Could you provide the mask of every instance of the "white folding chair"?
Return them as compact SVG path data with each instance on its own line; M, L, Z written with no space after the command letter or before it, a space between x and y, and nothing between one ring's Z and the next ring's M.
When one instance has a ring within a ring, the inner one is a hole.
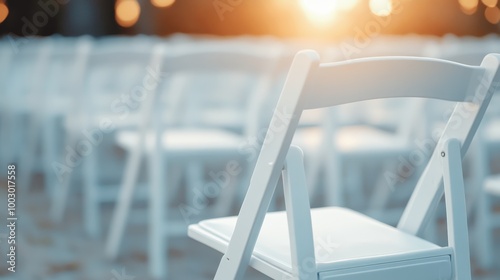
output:
M475 207L475 220L476 226L474 231L475 237L474 247L478 258L478 265L482 268L491 269L495 266L494 230L500 227L500 214L494 211L495 207L494 201L500 197L500 174L492 172L491 163L500 146L500 112L498 111L500 103L500 91L497 90L492 99L490 108L495 109L487 112L484 124L478 132L478 136L474 144L474 153L472 157L473 175L472 184L474 199L471 204Z
M22 185L27 186L31 185L33 172L41 170L44 176L46 191L54 190L57 184L52 164L57 158L57 150L60 145L57 141L57 123L68 114L73 91L73 77L78 64L78 59L80 51L79 45L89 38L85 37L76 40L57 37L52 37L43 39L33 39L20 50L19 57L14 58L10 79L14 82L7 90L10 106L4 112L12 124L8 123L6 127L10 125L15 126L17 121L26 121L27 125L16 124L20 127L26 127L25 135L21 135L21 139L12 139L5 144L11 150L22 150L23 152L19 157L19 166L28 174L22 178ZM22 138L26 139L25 149L16 149L11 146L23 143ZM16 136L25 131L18 128L7 133ZM33 76L30 82L24 82L24 78ZM11 160L11 155L5 156ZM61 80L62 75L66 78Z
M221 127L192 124L193 120L187 120L188 124L175 126L170 119L177 116L173 111L165 110L171 118L165 117L149 102L145 104L143 114L149 118L138 131L124 131L117 134L117 142L130 153L124 174L123 183L114 214L107 240L106 252L109 258L116 258L123 234L138 175L141 157L147 156L149 160L149 205L150 209L149 230L149 259L150 273L156 277L163 277L167 272L166 237L175 233L180 228L184 234L187 222L183 220L176 222L168 219L168 197L175 186L165 183L167 178L163 173L174 164L186 164L188 168L195 168L188 175L188 188L203 188L204 164L223 163L232 160L237 161L240 168L245 169L248 164L244 163L247 153L240 151L248 136L253 136L258 128L257 116L262 113L255 104L269 93L273 80L273 66L279 58L279 49L271 48L267 52L229 49L221 45L213 47L195 47L178 49L165 46L162 57L156 61L161 63L160 68L162 73L169 73L165 89L160 85L156 91L165 91L167 97L173 100L185 96L185 101L195 101L205 95L210 96L219 95L217 99L234 98L225 87L235 88L245 95L238 95L247 101L240 112L246 120L242 133L236 133ZM229 205L236 192L233 184L250 172L242 171L240 176L232 176L218 200ZM170 104L171 109L181 113L186 109L180 101ZM186 93L185 88L188 84L197 86L196 91ZM215 83L206 79L206 76L220 79L223 74L226 78ZM202 112L190 110L194 117L204 116ZM161 99L161 95L148 101L157 103ZM187 189L188 199L192 196L192 190ZM209 105L205 103L199 109L203 110ZM246 88L241 87L242 80Z
M110 45L106 42L96 41L88 49L83 63L77 88L79 92L73 97L73 112L66 120L65 150L59 163L65 167L59 170L60 176L64 175L61 190L55 193L54 203L52 205L52 218L57 222L62 220L72 178L81 165L83 189L83 217L85 230L90 236L97 237L100 232L100 216L99 211L101 203L112 201L116 198L119 184L107 183L113 180L113 175L119 178L120 173L119 164L120 160L113 156L113 149L105 149L106 145L112 145L109 140L114 132L124 128L137 126L139 122L139 116L138 111L140 99L133 96L142 84L144 77L148 75L148 67L152 60L151 45L142 41L136 43L132 40L114 42ZM68 157L73 157L75 162L68 162ZM69 171L64 170L71 167Z
M478 259L478 265L482 268L489 269L493 268L496 263L495 254L494 230L500 227L500 214L494 211L493 199L500 197L500 174L489 174L489 168L488 144L493 143L484 139L492 140L493 137L496 138L496 143L500 143L500 136L497 125L497 130L493 133L490 131L483 132L482 135L478 137L476 153L477 160L475 163L477 169L483 168L482 174L488 174L482 178L482 180L478 186L480 190L476 203L476 211L475 219L476 225L474 233L475 235L474 242ZM487 147L478 147L482 145ZM489 135L485 137L484 134ZM493 136L492 138L488 136Z
M215 279L241 279L248 264L274 279L470 279L468 235L461 161L480 123L492 95L492 89L500 83L500 54L487 55L480 66L470 66L437 59L405 57L370 58L337 63L319 64L319 56L314 51L302 51L294 59L267 136L273 138L263 146L255 167L248 191L238 216L203 221L189 227L189 236L223 253ZM414 97L449 100L459 102L439 140L428 164L417 184L397 228L392 227L347 209L338 207L310 209L300 148L289 146L303 110L337 105L371 99L393 97ZM443 194L445 193L448 222L448 246L440 247L418 237ZM265 215L281 171L284 181L286 211ZM284 120L279 118L284 112L289 117Z
M77 134L82 128L77 120L83 113L82 105L84 86L85 73L89 55L91 51L93 43L93 39L88 36L83 36L67 42L61 42L58 44L64 44L68 46L60 46L56 57L53 61L48 79L51 92L48 96L48 100L56 106L52 107L51 119L44 130L45 163L48 169L45 174L46 185L52 186L53 192L51 196L52 200L50 212L53 221L58 222L62 219L66 202L66 197L72 176L72 171L68 170L70 163L68 160L68 149L73 145ZM60 132L56 130L55 122L59 123L59 118L62 120ZM62 76L67 76L64 80L59 79ZM63 40L71 40L67 38Z
M474 213L475 225L473 239L472 253L477 256L479 267L489 269L495 264L493 235L494 228L500 227L500 216L492 211L492 198L500 196L500 183L498 174L491 174L490 161L490 153L500 146L500 92L496 91L492 98L491 104L483 120L483 124L478 131L475 140L472 144L471 151L469 158L471 167L470 178L466 184L468 196L467 203L469 215ZM440 44L429 44L425 51L427 55L438 58L445 59L461 63L478 64L487 53L500 52L500 38L496 35L483 38L459 38L452 36L446 36Z
M50 63L50 57L52 53L54 45L50 38L43 39L34 39L27 44L14 58L12 70L9 74L11 78L7 91L9 108L6 109L6 115L15 129L10 131L11 142L8 144L11 151L22 151L17 157L19 164L19 170L23 170L26 175L19 178L19 185L24 186L23 190L28 190L31 185L31 181L34 170L39 167L38 163L37 150L42 129L42 124L41 115L43 115L43 107L38 105L44 102L43 101L47 91L47 85L45 81L46 75L45 70ZM20 143L24 148L16 148ZM26 82L27 77L30 79Z
M9 82L13 77L8 73L12 73L14 66L15 68L14 59L15 55L11 45L7 38L3 38L0 42L0 61L3 61L0 65L0 72L1 86L0 90L4 99L7 101L0 103L0 141L4 144L0 146L0 153L2 154L1 163L3 167L10 163L14 162L14 158L12 146L10 146L10 139L14 132L13 125L11 118L12 116L7 113L16 108L10 108L17 105L10 100L13 96L8 96L10 83Z
M37 117L41 123L41 134L38 139L41 144L41 156L43 163L43 170L45 190L51 195L52 199L56 196L61 189L62 178L58 178L57 168L54 168L54 162L58 161L64 150L63 146L65 133L63 128L65 120L71 116L74 111L74 102L79 91L78 89L81 84L78 81L82 78L84 65L86 61L89 47L92 39L88 36L84 36L77 38L67 38L55 37L51 38L53 46L53 50L48 67L44 69L45 73L46 92L44 92L43 100L37 103L40 113Z

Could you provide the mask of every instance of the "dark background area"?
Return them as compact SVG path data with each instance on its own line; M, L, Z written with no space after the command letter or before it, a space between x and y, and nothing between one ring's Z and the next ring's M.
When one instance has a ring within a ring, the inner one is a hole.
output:
M367 0L360 0L355 9L341 14L329 23L319 25L308 18L297 0L178 0L171 6L164 8L154 7L149 0L139 0L141 12L138 22L130 28L119 27L115 19L115 0L7 0L6 3L9 8L9 15L0 25L0 34L15 34L20 36L33 35L43 36L57 34L72 36L87 34L98 36L117 34L153 34L162 36L178 32L194 34L209 34L226 36L246 34L257 35L274 35L280 37L310 37L333 40L353 35L370 21L378 18L370 13ZM413 33L429 35L442 35L447 33L480 36L490 33L499 33L500 24L489 23L484 16L486 6L479 1L478 9L470 16L462 11L458 0L400 0L401 11L386 18L390 23L380 31L386 34L402 34ZM222 9L222 16L218 14L216 6ZM45 6L50 8L51 16L46 11Z

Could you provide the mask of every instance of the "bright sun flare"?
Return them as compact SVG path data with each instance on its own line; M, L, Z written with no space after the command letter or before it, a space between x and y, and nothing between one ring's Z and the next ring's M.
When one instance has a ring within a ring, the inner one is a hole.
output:
M302 6L308 15L314 17L326 17L330 16L336 11L337 5L336 1L334 0L301 0L300 2Z
M306 13L308 17L316 21L322 22L329 21L334 19L337 12L341 10L349 10L353 8L357 4L358 0L300 0L300 4Z

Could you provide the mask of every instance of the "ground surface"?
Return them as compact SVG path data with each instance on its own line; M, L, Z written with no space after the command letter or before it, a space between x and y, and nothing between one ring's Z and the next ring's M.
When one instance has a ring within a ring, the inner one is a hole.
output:
M105 234L95 240L83 234L80 197L76 194L72 195L66 215L64 223L56 226L51 223L48 217L48 209L49 201L41 188L35 188L27 194L18 195L19 208L17 214L19 223L17 233L18 244L17 259L17 272L13 274L7 271L4 259L6 255L5 237L6 231L5 227L0 227L0 239L2 258L0 265L0 279L43 280L41 279L62 280L68 279L131 280L152 279L147 276L147 238L146 223L138 222L128 227L121 253L119 259L113 262L108 261L103 257L104 239ZM178 237L170 240L168 275L168 279L211 279L222 255L185 237ZM497 230L496 242L496 270L484 271L474 268L474 279L481 280L500 280L500 237ZM103 231L107 231L106 225L109 219L112 208L111 204L103 210ZM251 269L244 279L267 279ZM1 200L0 207L6 209L5 188L3 184L0 193ZM1 210L0 215L0 221L6 221L5 211ZM141 216L140 208L137 216Z

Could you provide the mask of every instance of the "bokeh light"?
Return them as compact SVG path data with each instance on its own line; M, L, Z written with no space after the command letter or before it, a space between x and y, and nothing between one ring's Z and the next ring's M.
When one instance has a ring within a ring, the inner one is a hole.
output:
M495 7L487 7L485 11L485 17L489 23L496 24L500 22L500 10L498 7L494 6Z
M140 6L137 0L117 0L115 7L115 17L118 24L123 27L130 27L134 25L138 21L140 14Z
M482 0L482 2L485 6L489 7L493 7L497 6L498 0Z
M462 10L465 14L470 15L474 14L476 12L479 2L479 0L459 0L459 3Z
M0 23L2 23L7 17L9 13L9 11L8 7L5 2L0 2Z
M369 5L370 10L374 15L379 16L389 16L392 12L393 7L392 2L391 0L370 0Z
M175 3L175 0L151 0L152 5L154 5L156 7L163 8L168 7Z

